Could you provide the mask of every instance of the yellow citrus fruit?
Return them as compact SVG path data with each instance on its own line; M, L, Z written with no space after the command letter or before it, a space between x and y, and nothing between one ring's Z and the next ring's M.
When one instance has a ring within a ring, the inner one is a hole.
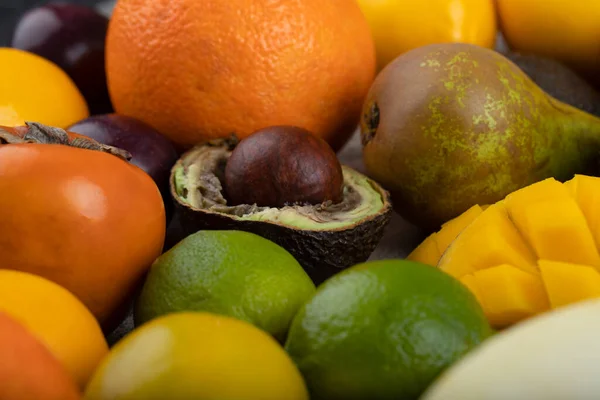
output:
M84 387L102 358L108 353L108 346L98 323L89 310L72 294L62 287L42 277L20 271L0 269L0 310L6 313L22 324L49 349L71 374L80 386Z
M600 68L600 0L497 0L498 13L501 29L510 47L517 51L533 53L557 59L585 72L592 72L597 75Z
M115 345L108 356L99 367L86 390L85 400L143 400L183 399L209 400L226 399L263 400L308 400L307 390L301 376L296 367L280 345L268 334L246 322L232 318L209 313L172 313L155 319L135 330Z
M66 73L53 63L32 53L12 48L0 48L0 123L6 118L11 125L19 125L23 121L31 121L64 128L90 115L84 98L76 86Z
M369 23L376 45L378 65L381 69L398 56L412 49L426 45L438 43L457 42L468 43L490 48L494 47L497 32L494 0L430 0L426 1L406 0L357 0Z
M25 121L23 120L12 106L4 105L0 105L0 125L3 126L13 127L16 126L21 126L25 124Z

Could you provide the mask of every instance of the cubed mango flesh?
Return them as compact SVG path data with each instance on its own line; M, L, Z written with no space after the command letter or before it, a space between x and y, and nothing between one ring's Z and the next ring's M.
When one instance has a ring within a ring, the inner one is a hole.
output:
M480 205L475 205L470 208L459 216L443 224L441 229L436 236L436 241L438 246L438 250L441 256L445 252L450 245L466 227L472 223L482 212Z
M483 302L483 298L482 294L477 285L476 279L474 275L472 274L467 274L460 278L459 280L462 284L468 288L478 301L482 307L483 308L485 309Z
M477 271L473 275L474 279L473 283L481 298L480 302L491 325L496 328L503 328L530 317L549 309L549 301L543 284L539 276L525 272L518 268L505 264Z
M479 205L475 205L459 216L443 224L439 232L430 235L408 255L407 259L435 266L438 264L439 260L448 247L467 226L481 214L482 210Z
M507 203L509 214L519 230L536 253L538 258L600 267L600 257L594 239L583 214L576 201L572 197L543 200L526 205L522 204ZM513 215L511 205L519 208Z
M576 175L573 179L564 184L572 196L578 204L586 219L590 230L595 241L596 247L600 249L600 178L582 175Z
M408 260L422 263L433 266L437 266L437 264L441 256L441 254L438 250L436 239L437 233L433 233L420 243L407 257Z
M600 297L600 273L594 268L590 266L573 264L547 260L539 260L538 263L544 285L552 308L557 308L584 300L594 298Z
M455 277L459 278L464 275L496 265L509 264L521 269L527 273L537 274L536 259L533 252L527 247L518 231L509 219L505 209L502 204L494 204L481 213L459 236L442 256L438 266L444 271Z

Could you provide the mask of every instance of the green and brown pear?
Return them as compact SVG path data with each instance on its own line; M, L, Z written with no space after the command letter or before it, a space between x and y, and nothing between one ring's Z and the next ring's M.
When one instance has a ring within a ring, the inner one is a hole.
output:
M365 101L361 122L361 134L364 161L369 175L390 190L396 210L406 219L423 228L432 230L465 211L474 204L489 204L500 200L513 191L549 177L564 181L576 174L596 174L600 151L600 119L559 101L546 94L516 65L497 52L469 44L440 44L422 47L406 53L387 66L376 79Z

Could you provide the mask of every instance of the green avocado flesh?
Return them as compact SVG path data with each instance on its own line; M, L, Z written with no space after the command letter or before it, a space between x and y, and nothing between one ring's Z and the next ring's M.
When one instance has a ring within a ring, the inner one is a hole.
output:
M350 168L342 166L344 178L343 200L338 204L326 203L315 205L291 205L280 208L262 207L255 205L246 205L228 206L224 197L221 184L225 166L231 151L227 146L216 146L207 145L201 146L186 154L174 172L174 186L179 200L195 209L211 211L233 216L242 221L265 221L298 229L315 230L335 230L354 226L363 220L383 211L385 207L384 194L366 177Z

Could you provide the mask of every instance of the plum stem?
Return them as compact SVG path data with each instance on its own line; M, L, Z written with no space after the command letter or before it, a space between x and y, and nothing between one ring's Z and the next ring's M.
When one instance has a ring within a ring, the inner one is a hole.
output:
M70 138L68 133L63 129L49 126L33 122L26 122L26 127L20 127L10 131L0 127L0 145L5 144L27 143L44 144L58 144L78 148L100 151L114 155L126 161L130 161L132 156L128 151L112 146L105 145L87 137L80 137ZM24 130L26 132L22 135L17 133Z

